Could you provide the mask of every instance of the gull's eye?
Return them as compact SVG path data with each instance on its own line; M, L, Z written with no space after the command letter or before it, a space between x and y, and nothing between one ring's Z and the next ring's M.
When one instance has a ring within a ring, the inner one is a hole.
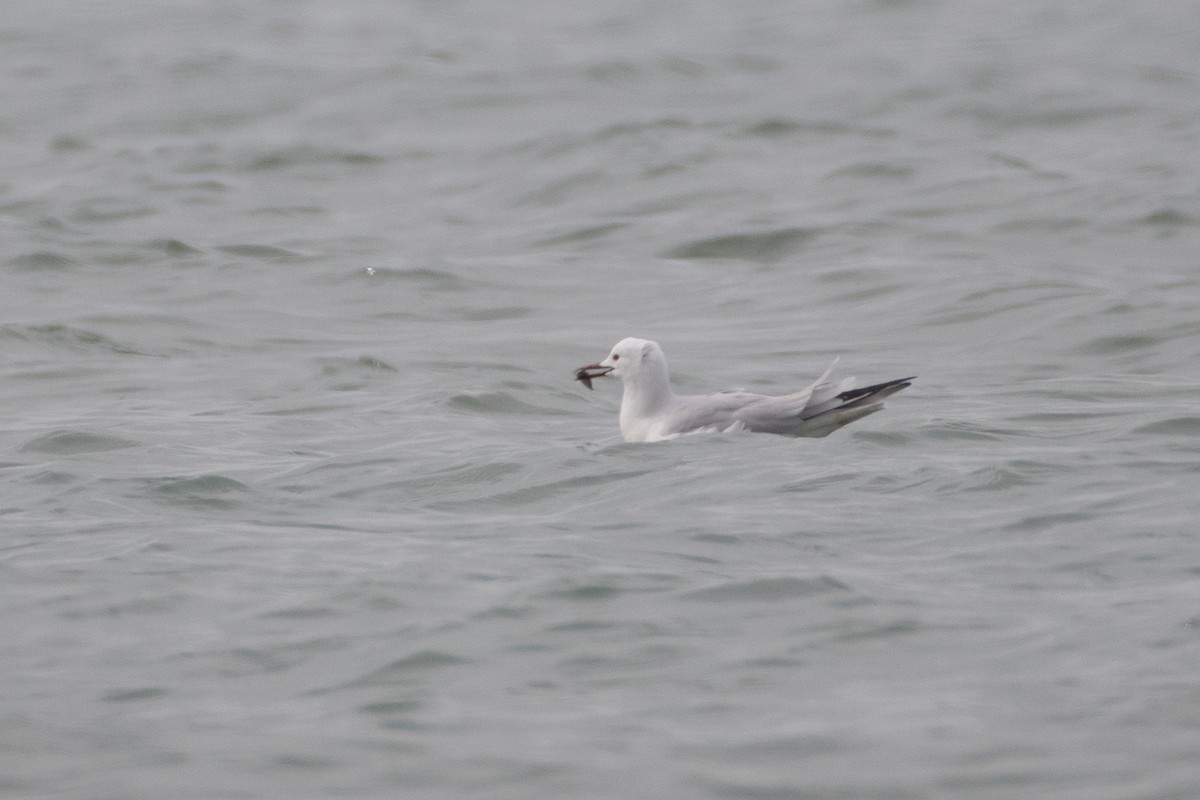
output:
M619 354L612 354L611 359L614 361L618 361L620 358Z

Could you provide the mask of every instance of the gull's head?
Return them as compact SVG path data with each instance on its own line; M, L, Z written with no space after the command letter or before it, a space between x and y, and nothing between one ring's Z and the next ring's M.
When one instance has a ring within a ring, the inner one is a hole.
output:
M627 384L637 382L639 378L648 374L665 376L667 369L665 355L657 342L631 337L627 337L616 344L605 359L597 364L587 365L576 370L575 377L591 389L591 379L608 376L618 377Z

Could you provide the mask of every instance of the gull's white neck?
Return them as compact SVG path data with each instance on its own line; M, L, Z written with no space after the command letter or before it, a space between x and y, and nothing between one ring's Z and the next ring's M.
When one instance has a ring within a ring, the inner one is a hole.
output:
M662 421L659 417L671 404L674 399L666 369L655 369L648 365L637 374L626 379L623 384L623 394L619 418L620 428L624 439L631 442L648 441L660 438Z

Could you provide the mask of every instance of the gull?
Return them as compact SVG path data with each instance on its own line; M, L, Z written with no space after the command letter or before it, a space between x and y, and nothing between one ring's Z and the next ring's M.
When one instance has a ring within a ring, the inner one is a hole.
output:
M617 343L603 361L581 367L575 371L575 378L591 389L593 379L610 376L619 377L624 385L619 418L620 429L625 442L654 442L692 433L744 431L770 433L793 437L823 437L846 425L881 409L883 399L911 385L912 376L855 389L855 378L847 378L835 384L826 382L833 365L812 386L787 395L769 396L734 390L705 395L676 395L671 388L666 358L663 349L654 341L628 337Z

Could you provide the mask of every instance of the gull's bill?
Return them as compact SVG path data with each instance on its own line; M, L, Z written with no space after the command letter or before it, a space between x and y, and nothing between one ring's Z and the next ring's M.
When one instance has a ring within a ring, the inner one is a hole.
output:
M613 371L614 367L608 367L597 364L592 364L581 367L575 371L575 379L581 382L590 390L594 388L592 384L593 379L606 376Z

